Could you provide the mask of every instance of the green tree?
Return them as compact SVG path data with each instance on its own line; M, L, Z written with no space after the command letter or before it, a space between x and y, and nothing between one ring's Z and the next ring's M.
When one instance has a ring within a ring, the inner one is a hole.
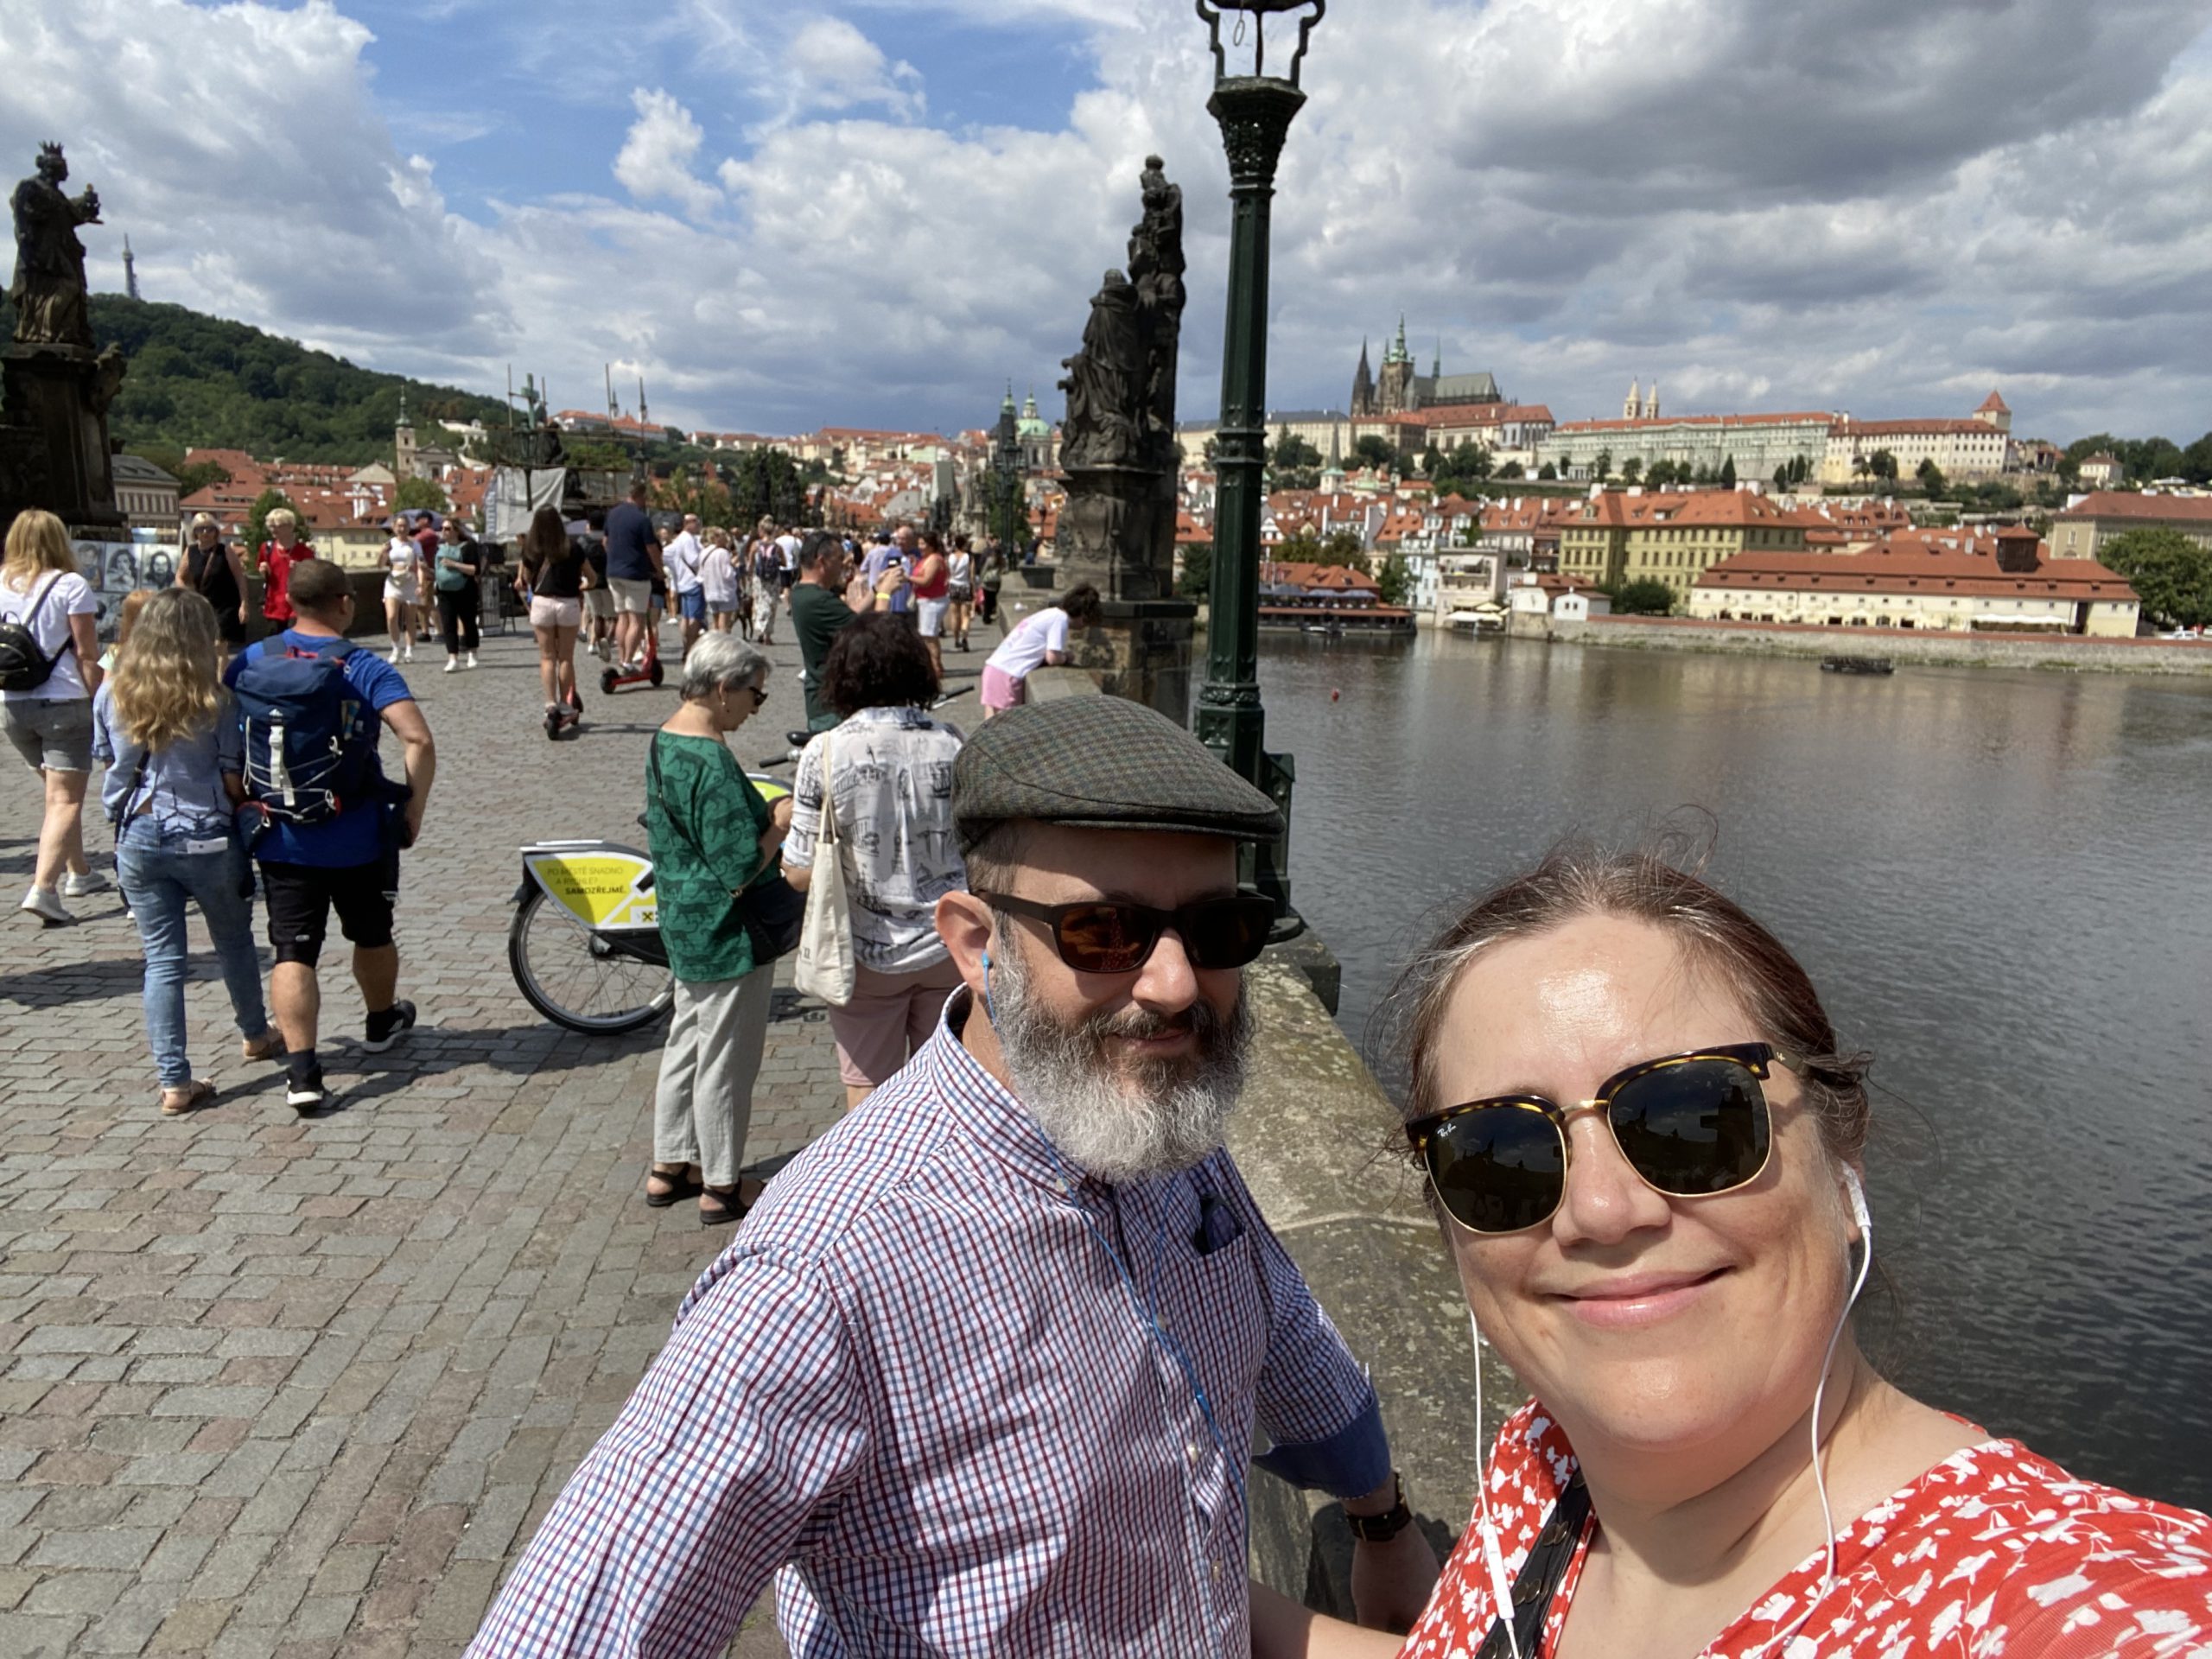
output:
M2202 485L2212 482L2212 432L2209 432L2183 449L2181 468L2182 475L2193 484Z
M1186 545L1181 553L1181 569L1176 580L1176 593L1183 598L1203 601L1209 598L1213 547L1210 542Z
M1558 475L1557 469L1554 462L1546 460L1539 467L1537 477L1540 481L1556 481Z
M1343 565L1363 574L1372 574L1371 561L1357 533L1348 529L1340 529L1331 533L1321 544L1321 563Z
M1640 484L1642 474L1642 462L1638 457L1631 456L1622 465L1621 474L1624 482L1630 486Z
M1649 578L1640 578L1623 584L1611 593L1613 611L1618 613L1636 615L1666 615L1673 611L1675 601L1674 591L1666 582Z
M295 504L281 491L272 487L264 491L252 504L247 518L245 537L245 556L251 561L257 561L258 550L270 538L266 527L267 517L279 509L289 510L297 516L298 511ZM301 539L307 539L306 528L303 523L300 527Z
M1376 577L1380 600L1382 604L1395 607L1405 604L1412 591L1412 575L1402 554L1392 553L1385 561Z
M1947 480L1932 457L1925 457L1916 470L1916 477L1930 500L1940 499L1946 493Z
M1732 454L1725 456L1717 481L1722 488L1733 489L1738 482L1738 475Z
M1352 458L1357 464L1377 470L1395 473L1401 465L1401 457L1396 448L1387 439L1370 434L1361 437L1355 442Z
M1525 477L1525 470L1522 463L1516 459L1508 459L1498 465L1496 475L1499 480L1520 480Z
M1422 475L1433 480L1440 478L1446 470L1446 456L1432 442L1426 446L1420 459L1420 466Z
M1325 459L1317 448L1302 435L1289 434L1286 429L1270 447L1269 465L1280 470L1317 471L1325 465Z
M1602 482L1611 475L1612 466L1612 457L1610 450L1601 450L1592 463L1590 475L1593 480Z
M1786 463L1777 466L1772 476L1772 481L1777 489L1788 489L1791 481L1789 467Z
M2212 625L2212 553L2178 531L2145 526L2126 531L2105 543L2098 553L2099 562L2126 578L2134 589L2146 617L2171 626L2194 627Z
M1894 454L1886 449L1878 449L1868 460L1868 469L1874 477L1887 481L1893 482L1899 477L1899 466Z
M429 510L442 513L449 509L449 499L445 491L435 481L410 476L399 481L393 496L392 504L395 509L404 511Z
M1268 556L1274 561L1284 563L1326 563L1321 543L1309 533L1302 531L1281 542Z

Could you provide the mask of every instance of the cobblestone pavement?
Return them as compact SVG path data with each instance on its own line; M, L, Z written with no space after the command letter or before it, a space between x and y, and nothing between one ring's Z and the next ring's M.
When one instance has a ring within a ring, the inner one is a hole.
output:
M310 1122L285 1109L278 1069L239 1063L226 1000L197 918L188 1004L194 1066L222 1089L217 1105L185 1121L161 1120L140 1020L137 938L113 893L76 903L79 924L56 930L0 910L0 1653L18 1659L148 1652L238 1658L457 1654L539 1517L664 1342L677 1301L729 1235L702 1229L689 1204L656 1211L641 1204L660 1031L591 1039L543 1023L514 989L504 950L519 844L533 837L603 835L635 843L645 740L675 703L674 688L588 696L584 732L556 747L542 736L534 645L522 632L487 639L480 670L447 676L434 643L405 671L438 740L440 772L399 914L403 994L420 1007L422 1027L385 1056L358 1050L359 1007L335 936L324 963L326 1065L343 1106ZM842 1099L824 1014L786 988L778 990L747 1155L772 1169L830 1121ZM766 708L734 741L753 766L801 723L795 650L782 645ZM0 874L27 887L39 819L35 785L17 771L0 790ZM976 654L950 658L954 721L973 721ZM733 1651L780 1655L764 1602Z

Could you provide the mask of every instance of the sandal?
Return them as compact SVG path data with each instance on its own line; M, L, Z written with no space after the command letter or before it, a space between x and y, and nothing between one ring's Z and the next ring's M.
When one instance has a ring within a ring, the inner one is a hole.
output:
M656 1166L649 1170L645 1201L651 1207L668 1207L684 1198L698 1195L705 1190L701 1182L691 1177L687 1166L671 1171ZM664 1184L658 1191L652 1184L657 1181Z
M701 1193L700 1218L702 1226L712 1227L733 1224L741 1219L749 1207L741 1198L741 1188L726 1188L703 1187ZM709 1205L710 1199L716 1207L709 1209Z
M286 1043L280 1031L272 1026L257 1038L241 1039L240 1058L246 1061L256 1061L281 1057L287 1052Z
M181 1089L162 1089L160 1096L160 1111L163 1116L178 1117L187 1116L212 1102L217 1093L214 1085L206 1079L194 1079Z

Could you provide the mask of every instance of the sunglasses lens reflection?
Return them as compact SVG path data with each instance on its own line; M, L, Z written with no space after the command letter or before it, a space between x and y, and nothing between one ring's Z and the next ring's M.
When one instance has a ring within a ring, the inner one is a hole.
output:
M1426 1157L1433 1184L1447 1212L1462 1225L1481 1233L1516 1232L1540 1224L1555 1211L1564 1190L1566 1150L1560 1128L1541 1111L1514 1106L1485 1107L1447 1120L1430 1135Z
M1652 1186L1677 1196L1703 1196L1728 1191L1753 1180L1767 1160L1770 1119L1759 1082L1748 1069L1733 1061L1715 1058L1690 1061L1648 1073L1624 1085L1611 1102L1610 1115L1614 1135L1627 1160Z

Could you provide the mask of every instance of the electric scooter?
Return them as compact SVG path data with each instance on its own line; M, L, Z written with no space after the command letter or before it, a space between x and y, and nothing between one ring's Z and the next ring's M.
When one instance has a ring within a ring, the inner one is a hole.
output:
M604 669L601 677L601 686L603 693L611 696L620 689L644 683L658 689L664 683L664 671L658 656L658 628L648 626L645 635L643 656L638 664L625 671L612 664Z

